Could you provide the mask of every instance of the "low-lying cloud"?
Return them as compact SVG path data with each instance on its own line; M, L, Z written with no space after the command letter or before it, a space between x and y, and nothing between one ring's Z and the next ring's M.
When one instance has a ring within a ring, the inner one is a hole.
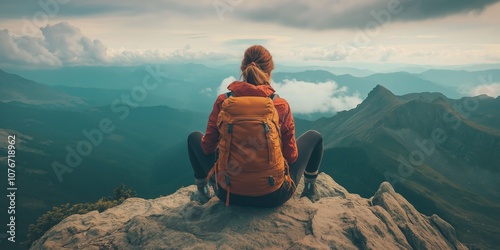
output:
M291 107L293 112L298 113L305 114L318 112L327 113L335 112L352 109L363 101L357 93L351 95L347 95L348 87L340 87L335 81L329 81L317 83L298 81L294 79L290 80L286 79L281 83L274 83L273 86L279 95L287 99Z
M220 94L228 92L228 91L227 87L233 82L237 80L234 76L230 76L224 79L223 80L219 86L217 90L217 94Z
M347 87L340 87L335 81L329 81L316 83L310 82L300 81L293 79L286 79L282 82L273 82L272 86L276 91L279 96L285 98L289 103L293 113L301 114L322 113L332 113L340 111L352 109L362 102L361 96L357 93L349 95ZM218 94L227 92L227 86L237 79L231 76L222 81L217 91Z
M487 95L491 97L496 97L500 96L500 83L495 83L491 84L486 84L478 86L475 87L471 89L470 94L473 96L484 95L482 94Z

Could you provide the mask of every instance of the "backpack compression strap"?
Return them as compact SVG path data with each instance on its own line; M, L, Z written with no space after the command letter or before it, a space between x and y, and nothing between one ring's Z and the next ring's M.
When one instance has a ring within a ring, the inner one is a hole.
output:
M226 99L232 96L232 97L236 97L235 93L232 91L225 93L225 95ZM274 94L274 93L270 95L269 98L270 98L274 101L275 99L279 97L279 95L278 94Z

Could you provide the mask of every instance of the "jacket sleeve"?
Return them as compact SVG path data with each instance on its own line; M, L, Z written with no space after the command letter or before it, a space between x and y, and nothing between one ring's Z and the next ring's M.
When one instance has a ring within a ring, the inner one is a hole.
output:
M205 154L209 154L214 153L217 147L219 139L219 133L217 125L217 121L219 113L221 109L221 105L225 98L224 94L219 95L215 102L211 113L209 117L205 135L202 138L201 145L202 149Z
M298 151L296 143L295 132L295 126L293 116L290 108L288 103L286 103L285 113L283 117L283 121L281 125L281 132L283 147L283 155L286 160L290 164L294 163L297 159L298 155Z

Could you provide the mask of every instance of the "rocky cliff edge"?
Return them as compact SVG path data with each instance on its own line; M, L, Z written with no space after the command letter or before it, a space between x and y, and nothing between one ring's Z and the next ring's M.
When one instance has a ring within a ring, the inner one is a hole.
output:
M138 198L130 198L120 205L100 213L95 211L82 215L72 215L48 231L32 245L31 249L274 249L468 249L457 240L454 228L437 215L427 216L420 213L387 182L382 183L374 196L368 199L350 193L326 174L320 174L317 181L317 189L321 199L314 203L306 198L299 198L299 193L285 204L276 208L256 208L232 206L227 207L215 197L202 205L195 186L184 187L171 195L150 200ZM297 190L302 190L302 182Z

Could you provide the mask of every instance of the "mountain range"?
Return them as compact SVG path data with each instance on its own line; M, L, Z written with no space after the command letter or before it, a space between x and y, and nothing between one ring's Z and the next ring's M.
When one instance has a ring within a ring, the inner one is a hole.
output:
M10 74L4 71L0 70L0 89L2 90L0 93L0 100L3 102L17 102L28 105L44 106L51 108L61 108L73 107L85 104L84 100L66 93L39 83L26 79L15 74Z
M2 117L0 124L1 147L5 148L6 136L15 134L18 139L17 164L19 190L23 190L19 198L19 235L26 235L27 226L51 207L65 203L91 202L109 194L112 188L124 183L136 190L141 197L152 198L173 193L181 186L191 185L193 179L186 150L186 137L192 130L204 131L214 97L193 91L205 87L216 89L229 71L216 74L209 68L198 65L188 65L202 72L180 68L164 74L167 85L149 92L149 97L136 106L121 102L122 95L130 95L134 80L124 85L113 82L117 87L98 87L112 78L106 78L96 85L82 86L86 78L91 79L93 68L86 74L82 73L70 84L61 84L68 74L50 84L42 84L0 70L0 110ZM327 71L310 70L299 72L278 72L273 75L275 82L287 79L316 82L332 80L349 87L349 91L358 91L365 99L355 108L312 121L295 117L297 136L310 129L318 130L324 136L325 150L321 171L330 175L350 192L369 199L383 181L388 181L421 212L427 215L436 214L456 227L458 239L470 246L488 249L499 245L500 221L499 167L500 163L500 99L486 96L460 97L447 82L436 83L443 72L424 72L420 74L398 73L373 74L367 76L335 75ZM85 141L91 143L92 151L73 167L67 162ZM122 81L135 74L137 79L145 74L148 68L125 70L119 67L115 70ZM114 128L109 134L102 131L102 142L89 134L96 135L103 122ZM40 71L31 74L38 77L46 73L48 82L51 74ZM57 170L66 169L60 165L72 168L58 176ZM198 82L204 75L212 85ZM496 79L495 71L491 71L492 79ZM101 142L92 144L92 138ZM2 178L0 185L7 185ZM2 199L2 207L8 204Z
M57 69L23 70L12 71L14 73L43 84L55 91L67 93L79 100L83 99L86 105L92 107L104 105L108 105L123 95L130 96L143 85L146 78L151 85L156 81L158 85L147 91L134 93L136 95L147 95L137 105L144 106L166 105L173 108L209 112L215 98L224 79L231 77L240 78L237 65L227 65L216 67L208 67L202 64L167 64L132 66L86 67L66 67ZM439 92L450 98L459 99L476 87L500 82L500 69L477 71L451 70L441 70L431 69L419 73L397 72L378 73L367 71L363 75L330 67L318 67L314 69L310 67L285 67L281 66L273 73L272 77L275 82L282 83L286 80L293 80L313 83L334 82L344 91L337 95L357 96L364 100L370 91L377 85L382 85L391 90L397 95L426 92ZM314 120L323 116L333 116L337 111L329 111L315 116L297 115L299 117ZM0 99L6 101L12 99L12 95L8 95L10 99ZM5 75L4 71L0 75Z
M490 240L488 244L495 244L498 233L500 194L500 168L500 131L499 122L500 99L482 96L455 100L444 98L441 94L429 93L396 96L382 86L377 86L360 105L354 109L339 113L331 118L320 119L311 124L310 128L320 131L325 137L326 148L323 169L349 190L364 195L368 195L367 191L372 190L383 180L390 180L398 191L406 197L421 211L428 214L437 213L453 224L465 242L470 242L481 238ZM349 156L354 159L344 159Z

